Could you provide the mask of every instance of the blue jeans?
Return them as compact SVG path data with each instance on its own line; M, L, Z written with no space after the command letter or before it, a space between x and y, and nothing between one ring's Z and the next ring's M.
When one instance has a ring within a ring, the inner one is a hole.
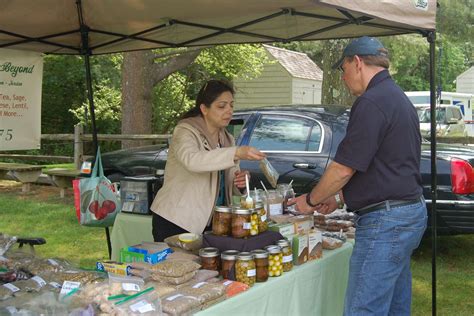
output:
M411 281L410 260L413 250L417 248L420 242L427 225L427 213L425 201L420 199L420 202L405 206L386 207L383 209L366 214L357 218L355 243L350 263L348 286L346 293L344 315L410 315L411 310L411 294L412 286Z

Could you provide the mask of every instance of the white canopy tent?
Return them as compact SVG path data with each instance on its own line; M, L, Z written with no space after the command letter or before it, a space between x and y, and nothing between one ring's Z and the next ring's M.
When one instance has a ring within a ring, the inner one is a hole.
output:
M432 181L432 214L436 214L436 171L435 94L434 71L436 0L360 0L356 1L338 0L242 0L236 1L220 0L42 0L0 0L0 47L56 54L79 54L84 56L95 148L97 141L89 59L91 55L157 48L199 46L238 43L262 43L359 37L363 35L378 36L418 33L426 37L430 44L431 123ZM433 228L433 313L436 314L436 277L435 270L436 230ZM432 227L436 227L436 216L432 216Z

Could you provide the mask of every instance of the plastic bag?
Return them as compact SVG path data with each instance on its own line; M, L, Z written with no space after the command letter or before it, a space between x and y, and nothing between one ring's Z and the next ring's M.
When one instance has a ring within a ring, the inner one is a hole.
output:
M116 216L121 209L120 199L111 181L104 176L100 153L100 149L98 147L96 159L90 178L86 178L80 179L80 194L81 198L80 205L80 209L81 213L80 220L81 225L99 227L108 227L113 225Z
M279 173L276 170L266 158L265 158L259 162L259 166L265 176L265 177L272 187L275 188L277 187L277 182L279 177Z
M179 277L171 277L160 275L156 273L152 273L151 276L152 279L158 282L167 284L172 285L177 285L182 284L189 281L190 280L196 275L196 271L192 271L190 272L185 274Z
M191 314L194 310L198 310L200 305L200 301L196 297L184 295L183 293L179 292L175 292L165 296L162 300L162 307L164 312L170 315L181 315L185 313Z
M174 277L181 277L184 275L197 270L202 266L193 261L187 260L174 260L170 262L167 261L157 264L151 268L153 273L161 276Z
M145 289L144 284L146 283L141 278L130 276L122 276L116 275L109 273L109 284L112 295L122 294L131 295L135 294Z

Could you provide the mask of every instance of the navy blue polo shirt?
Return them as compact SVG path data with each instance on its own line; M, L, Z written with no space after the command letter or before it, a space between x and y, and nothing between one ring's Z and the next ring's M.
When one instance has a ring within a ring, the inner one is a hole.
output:
M345 137L340 144L334 160L343 165L353 168L356 172L343 189L344 199L349 209L356 210L372 204L387 200L411 200L422 196L422 188L420 171L421 139L418 116L415 108L403 91L393 80L387 70L383 70L375 75L369 83L365 92L357 98L352 107Z

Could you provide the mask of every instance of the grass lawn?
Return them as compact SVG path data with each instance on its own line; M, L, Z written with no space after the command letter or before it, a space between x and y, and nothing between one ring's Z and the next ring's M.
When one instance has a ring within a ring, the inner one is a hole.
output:
M64 199L59 198L59 189L47 186L32 186L32 192L28 194L21 194L21 184L11 181L0 181L0 232L18 236L38 236L43 237L47 240L47 244L36 247L38 255L46 257L60 257L65 258L85 268L92 268L97 259L102 259L108 257L104 228L97 228L83 227L78 224L74 211L72 191L68 190ZM439 238L438 243L437 273L438 281L437 307L439 315L452 315L461 316L474 315L474 235L467 236L443 236ZM431 315L431 241L427 237L413 256L412 264L413 280L413 315Z

